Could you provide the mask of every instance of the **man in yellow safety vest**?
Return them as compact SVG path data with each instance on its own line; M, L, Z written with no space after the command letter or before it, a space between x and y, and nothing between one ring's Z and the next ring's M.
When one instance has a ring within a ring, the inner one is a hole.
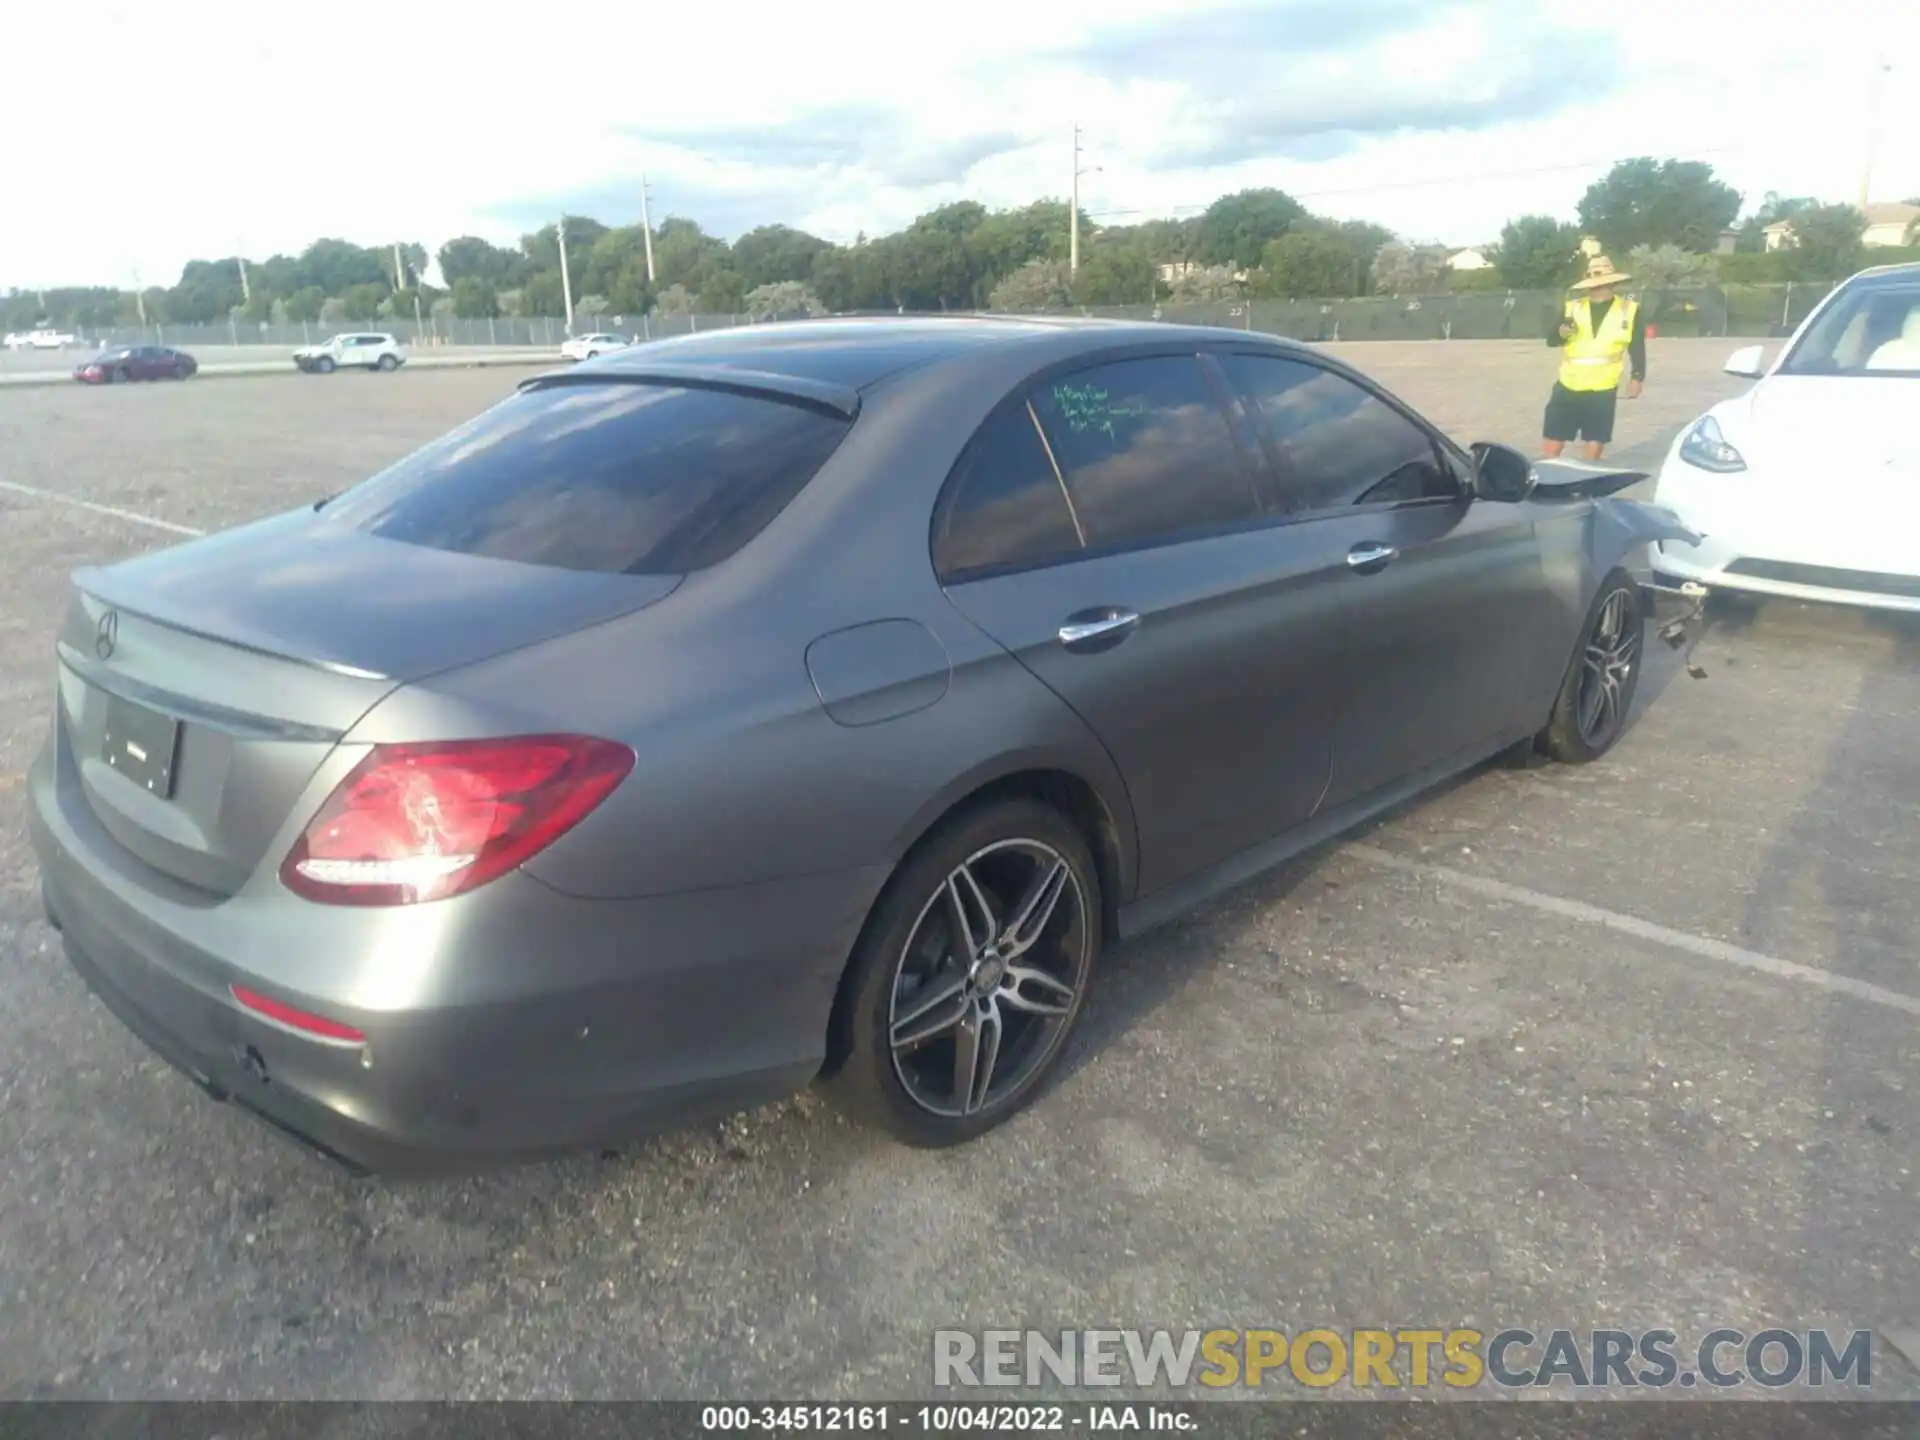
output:
M1612 438L1617 401L1623 375L1628 379L1623 391L1629 400L1639 397L1646 371L1645 332L1638 301L1616 295L1616 286L1632 277L1616 270L1608 256L1596 255L1589 262L1586 276L1571 288L1577 293L1564 305L1564 313L1547 337L1547 343L1562 350L1560 370L1545 410L1543 456L1549 459L1559 457L1568 441L1585 441L1585 459L1597 461Z

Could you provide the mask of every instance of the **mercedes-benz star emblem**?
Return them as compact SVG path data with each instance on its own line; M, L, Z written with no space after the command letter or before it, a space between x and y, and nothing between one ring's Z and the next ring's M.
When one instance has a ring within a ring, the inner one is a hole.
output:
M97 657L103 661L112 657L117 645L118 619L117 610L108 609L101 616L98 622L94 647Z

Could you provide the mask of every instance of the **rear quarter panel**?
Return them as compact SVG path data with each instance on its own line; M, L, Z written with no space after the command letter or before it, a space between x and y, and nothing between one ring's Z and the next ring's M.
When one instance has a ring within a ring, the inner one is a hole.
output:
M858 423L824 470L765 532L724 563L694 575L652 609L412 684L385 699L348 737L355 742L569 730L623 740L636 750L636 770L590 818L528 864L528 872L566 892L599 898L657 895L894 864L953 805L981 786L1023 769L1062 769L1093 786L1121 831L1122 889L1132 885L1132 826L1122 781L1105 749L1072 711L952 605L933 576L928 540L933 501L956 453L1002 391L991 378L979 392L931 382L869 397ZM921 627L937 642L872 669L836 667L835 720L823 703L806 659L813 643L850 627L896 619ZM928 704L900 705L900 695L938 695ZM917 653L923 674L898 669ZM864 714L886 716L872 723L841 723Z

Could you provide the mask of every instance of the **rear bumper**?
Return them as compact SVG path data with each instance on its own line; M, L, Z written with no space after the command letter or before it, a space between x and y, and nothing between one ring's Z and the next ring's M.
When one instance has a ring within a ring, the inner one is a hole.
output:
M97 824L57 739L45 748L28 775L28 818L47 907L75 971L130 1030L212 1097L235 1102L306 1145L358 1171L410 1175L457 1173L631 1139L763 1103L802 1088L820 1069L833 993L871 892L868 871L696 896L608 902L567 898L524 875L508 876L420 921L378 933L340 907L307 906L308 954L288 957L280 924L251 925L246 907L300 905L291 895L182 904L160 884L142 885L139 865ZM365 1046L314 1040L240 1008L228 991L235 982L363 1030ZM363 992L374 964L397 970L405 1004L377 1009L287 981L288 973L357 975ZM501 993L501 961L525 983ZM351 954L353 933L378 937Z

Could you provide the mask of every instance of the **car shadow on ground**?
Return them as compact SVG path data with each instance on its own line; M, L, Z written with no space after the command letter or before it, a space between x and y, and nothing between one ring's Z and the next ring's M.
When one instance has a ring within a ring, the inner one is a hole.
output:
M1920 846L1913 823L1914 798L1920 794L1920 752L1912 745L1914 712L1920 708L1920 615L1764 602L1736 607L1735 633L1763 628L1774 645L1824 646L1846 635L1869 637L1877 650L1852 692L1831 695L1834 711L1845 716L1789 821L1768 843L1745 906L1741 943L1761 952L1821 964L1832 975L1920 999ZM1916 1049L1912 1019L1829 990L1802 997L1798 1094L1780 1099L1781 1118L1801 1137L1794 1174L1768 1201L1794 1241L1782 1247L1778 1283L1794 1294L1821 1294L1827 1286L1826 1258L1860 1242L1860 1219L1827 1202L1836 1191L1885 1195L1882 1223L1904 1238L1885 1247L1873 1272L1874 1293L1846 1295L1851 1311L1893 1325L1920 1322L1920 1254L1910 1242L1914 1201L1908 1176L1920 1137L1911 1088Z

